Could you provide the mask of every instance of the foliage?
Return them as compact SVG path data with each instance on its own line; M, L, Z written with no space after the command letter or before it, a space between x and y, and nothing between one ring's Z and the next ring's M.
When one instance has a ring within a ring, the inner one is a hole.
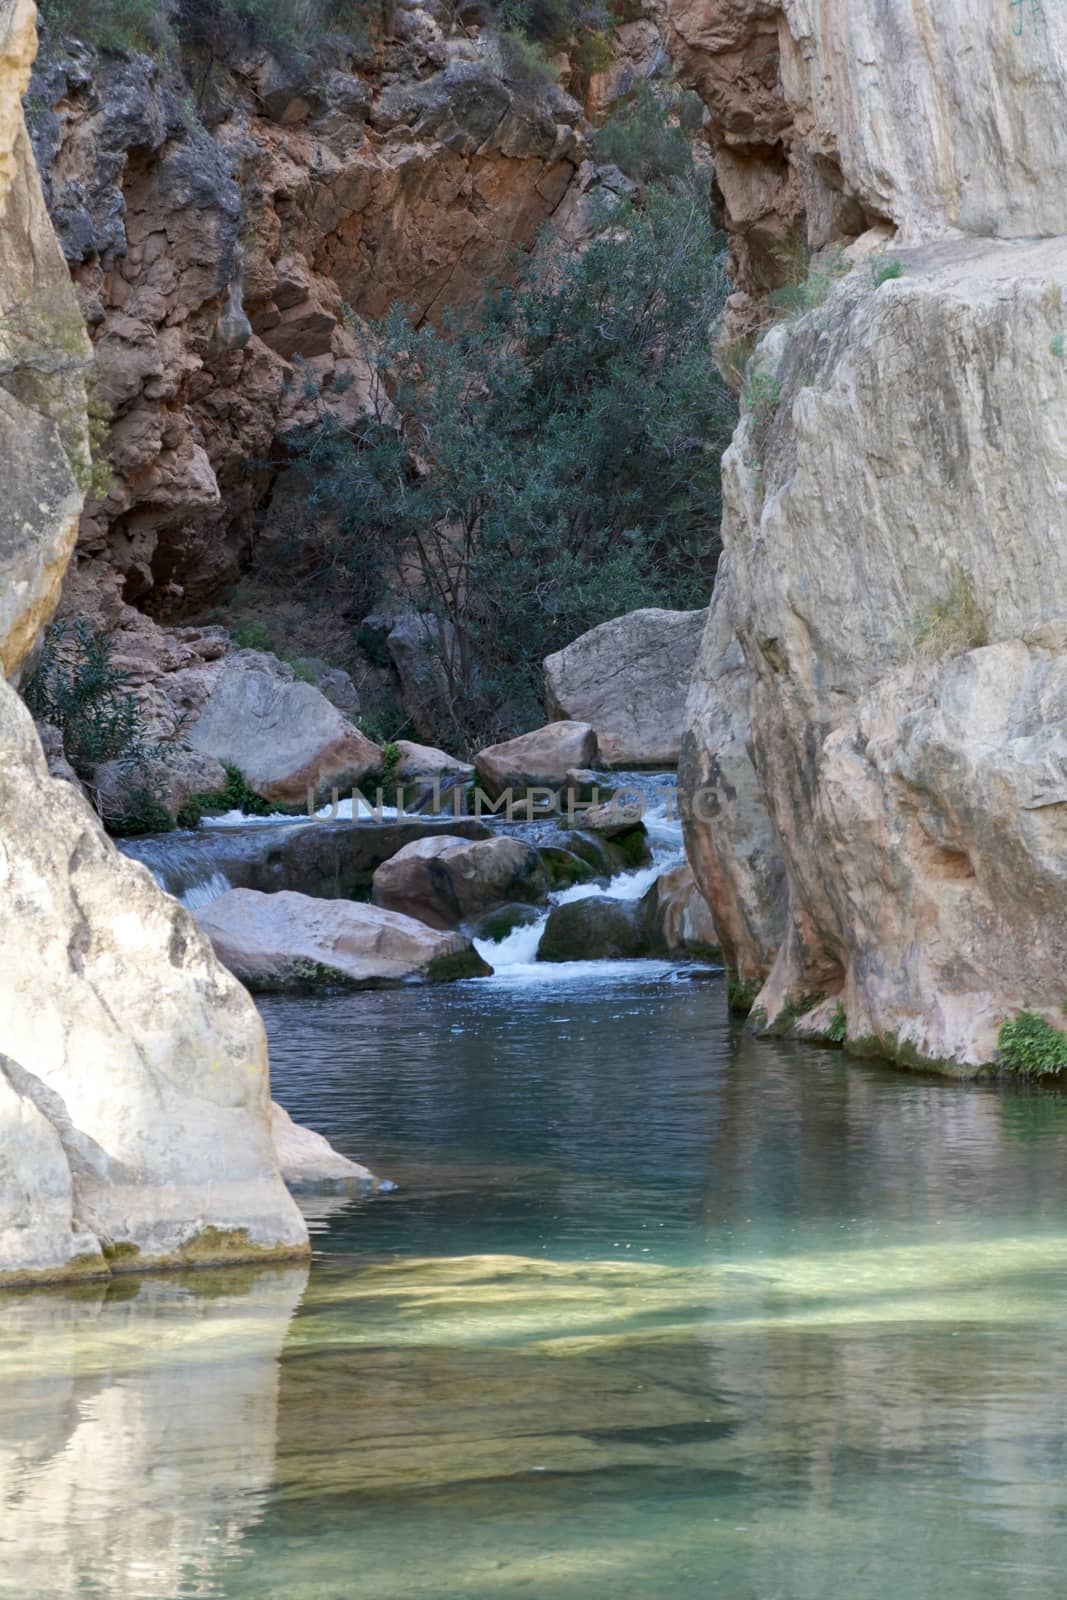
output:
M787 281L767 295L767 306L773 321L792 321L821 306L827 298L835 282L849 270L840 247L814 259L798 235L792 235L777 257L787 273Z
M600 161L618 166L625 175L638 182L644 183L669 177L681 177L693 172L693 159L689 140L672 113L675 109L674 100L661 98L647 83L643 83L631 97L613 110L595 137L595 150Z
M768 426L774 417L781 399L782 385L778 378L764 371L747 373L744 389L746 403L757 427L763 430Z
M372 407L349 429L327 414L293 440L307 470L307 541L319 543L318 581L374 599L394 589L416 594L447 689L451 729L461 739L486 738L538 720L541 660L591 626L641 605L699 606L707 597L718 555L719 459L735 420L735 403L711 361L708 330L728 291L719 238L708 223L706 202L689 189L649 189L642 204L619 205L609 227L582 251L539 249L518 287L493 290L472 312L453 314L442 328L413 327L399 308L369 331L352 322L372 372Z
M257 620L240 622L230 629L231 639L238 648L265 651L271 650L271 631L267 623Z
M210 44L226 29L238 28L249 43L307 49L323 36L334 32L362 42L381 14L380 0L179 0L172 6L161 0L41 0L41 11L51 30L59 37L77 37L107 53L143 52L160 55L179 44L195 47Z
M295 808L266 801L252 789L242 771L233 764L223 762L226 778L225 786L219 791L200 791L189 797L178 812L178 825L185 828L196 828L206 813L238 811L246 815L263 816L278 814L295 814Z
M977 601L970 576L958 566L953 573L948 592L944 600L930 604L913 620L911 632L914 649L925 660L934 661L986 645L989 641L988 619Z
M1053 1027L1037 1013L1023 1010L1013 1019L1004 1022L997 1036L1001 1062L1012 1071L1027 1078L1035 1079L1067 1072L1067 1034Z
M34 719L56 725L62 734L65 756L80 777L88 778L96 764L110 760L144 761L158 752L147 741L143 709L129 687L125 675L114 666L110 640L81 620L75 623L56 623L47 630L38 666L23 695Z
M838 1045L843 1045L847 1037L847 1016L843 1004L839 1002L830 1021L826 1031L826 1037L829 1042Z
M880 287L886 282L898 279L902 276L903 266L899 258L891 257L878 257L871 261L871 272L873 284L876 289Z
M401 753L398 746L395 742L387 741L381 747L383 759L379 782L382 787L388 786L394 775L401 759Z

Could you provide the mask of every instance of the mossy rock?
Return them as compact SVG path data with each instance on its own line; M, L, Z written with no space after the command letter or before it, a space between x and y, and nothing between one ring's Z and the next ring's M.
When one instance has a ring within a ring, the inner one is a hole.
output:
M537 952L537 961L558 962L639 958L649 953L640 907L635 903L595 897L558 906L551 912Z
M547 873L552 889L556 890L592 881L597 877L596 869L571 850L553 846L539 850L540 857Z
M751 1013L755 1000L763 985L763 980L759 978L742 978L735 969L730 968L727 974L727 1000L729 1011L747 1017Z

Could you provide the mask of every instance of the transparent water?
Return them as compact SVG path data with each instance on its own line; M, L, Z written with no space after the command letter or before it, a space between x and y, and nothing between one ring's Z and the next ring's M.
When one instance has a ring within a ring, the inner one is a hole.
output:
M721 979L637 963L572 973L513 969L481 983L265 1005L279 1099L398 1184L397 1192L318 1213L313 1266L122 1281L104 1289L5 1296L0 1304L0 1595L188 1600L511 1600L779 1600L954 1600L1063 1594L1067 1538L1067 1103L1054 1097L968 1089L847 1063L840 1055L744 1040L726 1019Z

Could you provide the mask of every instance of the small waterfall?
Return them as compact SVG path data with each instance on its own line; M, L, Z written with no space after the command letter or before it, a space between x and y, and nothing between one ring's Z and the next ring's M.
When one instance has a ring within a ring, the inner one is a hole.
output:
M552 907L590 898L637 902L664 872L685 861L681 822L678 813L675 774L613 773L600 775L606 789L611 787L622 804L640 795L653 860L650 866L617 874L605 885L587 884L575 885L551 895L549 909L535 922L516 928L502 941L475 940L475 948L496 972L530 967L538 977L560 969L557 964L536 963L536 954ZM606 967L604 962L566 964L572 975Z
M187 909L194 910L207 904L234 886L229 878L213 861L202 840L196 835L185 833L116 840L116 845L123 854L144 864L161 888L179 900Z

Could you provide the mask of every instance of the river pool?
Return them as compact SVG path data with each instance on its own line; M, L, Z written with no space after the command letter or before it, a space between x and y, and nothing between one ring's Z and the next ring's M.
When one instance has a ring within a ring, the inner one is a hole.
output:
M0 1334L0 1594L26 1600L437 1600L693 1600L936 1600L1063 1595L1067 1545L1067 1099L925 1081L813 1049L748 1040L727 1017L721 975L632 962L535 970L520 963L484 981L311 1000L264 1000L277 1098L398 1186L353 1202L316 1201L313 1266L123 1279L110 1285L5 1296Z

